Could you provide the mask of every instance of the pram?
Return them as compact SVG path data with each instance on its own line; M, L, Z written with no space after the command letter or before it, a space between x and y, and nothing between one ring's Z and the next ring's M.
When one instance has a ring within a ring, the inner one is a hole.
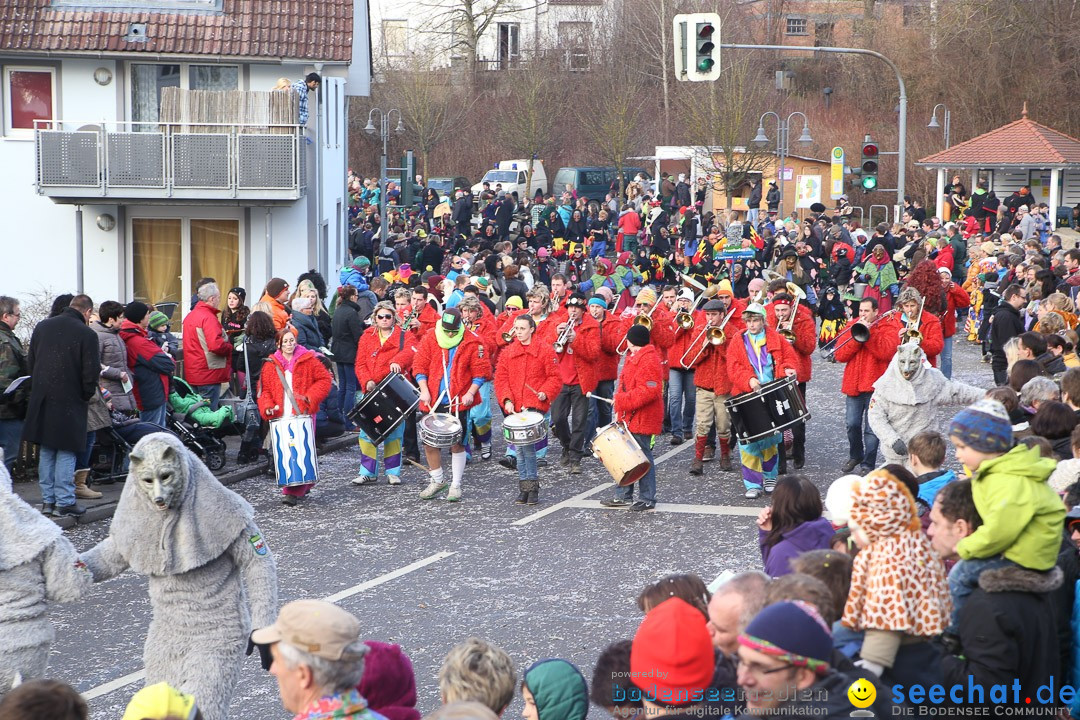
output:
M215 411L210 409L208 401L193 390L189 384L181 378L173 376L169 401L170 413L167 413L166 427L178 436L186 447L196 453L211 471L221 470L227 463L226 444L222 438L227 435L240 433L235 424L232 406L224 405Z

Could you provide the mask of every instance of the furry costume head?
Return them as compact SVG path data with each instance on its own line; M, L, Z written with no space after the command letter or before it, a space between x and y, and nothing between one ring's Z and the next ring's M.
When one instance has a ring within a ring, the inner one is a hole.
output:
M902 378L910 382L915 382L919 373L923 368L925 357L924 352L918 344L914 343L905 343L899 346L895 357L898 370Z
M54 542L63 536L63 531L59 526L27 503L12 490L12 481L7 469L3 462L3 452L0 450L0 571L6 571L32 560Z
M202 566L220 556L254 519L254 509L240 496L224 487L195 454L186 448L178 438L169 433L155 433L142 438L131 452L132 466L110 526L110 535L118 551L137 573L153 575L179 574Z

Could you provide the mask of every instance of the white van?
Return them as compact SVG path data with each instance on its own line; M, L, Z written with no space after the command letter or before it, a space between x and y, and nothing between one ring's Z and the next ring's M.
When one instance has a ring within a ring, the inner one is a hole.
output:
M516 192L520 203L535 195L538 189L545 194L548 190L548 183L546 173L542 161L538 160L532 161L532 178L527 188L526 176L529 168L529 160L518 159L498 162L494 169L488 170L480 182L471 187L474 199L479 197L479 193L483 190L483 181L489 182L491 190L496 190L496 185L501 184L503 190L508 194Z

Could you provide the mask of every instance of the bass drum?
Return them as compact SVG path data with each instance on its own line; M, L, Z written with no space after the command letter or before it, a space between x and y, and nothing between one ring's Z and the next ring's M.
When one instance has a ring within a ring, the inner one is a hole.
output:
M402 375L398 373L391 373L362 398L359 402L346 416L361 428L374 445L379 445L394 431L419 404L419 390Z
M762 439L810 419L810 414L799 391L794 377L787 377L764 384L756 391L739 395L725 401L731 420L732 427L737 440L744 443L751 443Z
M269 432L275 475L278 485L284 487L317 483L319 478L318 459L316 449L313 417L306 415L299 415L286 418L279 418L269 422Z
M613 423L598 430L592 442L594 456L602 462L616 484L620 486L631 485L644 477L652 465L633 436L622 423Z

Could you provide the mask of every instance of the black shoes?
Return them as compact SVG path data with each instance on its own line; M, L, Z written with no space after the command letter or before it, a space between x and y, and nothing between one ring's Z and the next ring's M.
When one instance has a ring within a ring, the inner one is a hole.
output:
M505 456L498 461L501 466L507 469L516 471L517 465L516 456Z
M287 506L296 506L298 502L298 498L293 495L282 495L282 503Z
M651 510L655 509L655 502L650 502L640 500L633 503L630 507L630 511L642 511Z
M861 460L855 459L849 459L842 467L842 472L849 473L856 468L859 464Z
M603 507L614 508L624 508L632 505L629 501L618 498L613 498L611 499L601 500L600 503Z
M58 506L55 509L54 515L58 517L69 516L73 516L78 517L83 515L86 511L85 509L77 504L70 504L72 505Z

